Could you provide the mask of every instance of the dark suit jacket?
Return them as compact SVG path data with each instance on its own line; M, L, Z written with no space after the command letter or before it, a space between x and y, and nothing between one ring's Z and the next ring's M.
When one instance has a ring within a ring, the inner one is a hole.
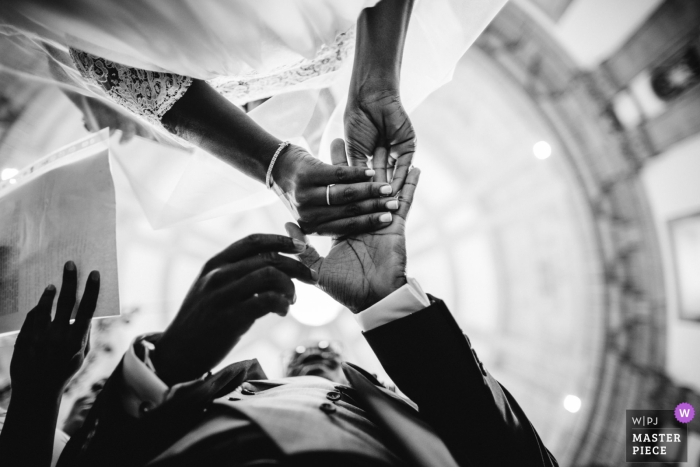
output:
M364 333L368 342L395 383L419 408L419 412L379 389L377 380L359 367L344 363L343 368L352 387L360 394L361 404L376 423L382 428L398 453L411 464L422 467L441 466L558 466L557 461L543 444L537 433L513 397L486 370L443 302L431 296L431 305L427 308ZM232 365L206 379L186 384L167 402L136 420L124 412L119 399L122 382L121 364L105 386L81 430L71 439L59 461L58 467L79 466L140 465L155 457L194 427L211 401L230 392L245 381L264 378L255 360Z

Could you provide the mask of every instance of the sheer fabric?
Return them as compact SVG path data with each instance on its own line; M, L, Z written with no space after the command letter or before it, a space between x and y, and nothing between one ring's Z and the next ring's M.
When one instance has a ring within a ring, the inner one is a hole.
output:
M192 82L192 78L172 73L150 71L126 66L75 48L70 48L69 53L77 69L88 82L102 88L113 101L122 107L158 126L162 117L185 92ZM290 91L329 86L332 82L333 73L339 70L353 48L355 37L354 29L338 34L331 44L322 46L312 59L303 59L297 62L266 73L252 73L242 76L220 76L206 81L228 100L238 105Z
M187 149L191 154L189 162L171 163L182 158L182 151L170 159L166 149L147 162L135 159L122 150L117 158L139 198L150 200L143 206L154 227L163 227L187 220L202 219L265 204L273 200L262 187L219 161L205 162L207 154L192 148L160 127L157 121L185 91L191 78L204 79L236 105L264 97L272 97L248 115L274 136L304 145L303 135L312 123L322 135L319 156L328 162L331 139L344 136L342 118L352 64L356 20L362 9L377 4L376 0L174 0L167 2L146 2L139 0L7 0L0 12L0 32L24 56L43 56L43 60L0 60L0 71L52 84L137 111L139 118L149 123L160 142ZM457 62L507 0L416 0L407 36L401 74L401 96L404 107L410 113L432 92L450 80ZM330 119L320 123L313 117L319 104L319 89L330 88L336 100ZM151 187L160 186L157 196Z

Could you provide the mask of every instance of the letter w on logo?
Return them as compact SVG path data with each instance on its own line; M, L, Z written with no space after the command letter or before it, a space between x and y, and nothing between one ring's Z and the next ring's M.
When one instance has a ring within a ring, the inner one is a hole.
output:
M690 413L690 409L680 409L679 412L681 416L685 418L689 417Z

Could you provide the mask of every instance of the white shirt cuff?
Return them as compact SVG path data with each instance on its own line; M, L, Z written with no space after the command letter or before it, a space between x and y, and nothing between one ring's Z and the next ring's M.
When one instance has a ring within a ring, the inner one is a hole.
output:
M406 278L408 283L367 309L355 315L356 319L363 331L367 331L401 318L427 307L430 305L430 300L424 292L418 282L412 278Z
M160 405L164 400L169 387L161 380L157 376L150 368L136 356L134 349L134 342L129 347L124 357L123 364L123 370L124 392L122 396L122 400L124 408L131 416L139 418L143 415L142 408L146 407L150 410Z

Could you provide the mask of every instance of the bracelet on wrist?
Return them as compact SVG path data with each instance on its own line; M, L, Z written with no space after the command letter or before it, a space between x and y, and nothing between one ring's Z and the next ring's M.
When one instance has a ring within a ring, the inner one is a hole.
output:
M275 163L277 159L284 149L290 145L289 141L283 141L278 147L270 162L268 169L266 174L265 185L268 189L272 189L273 185L272 175L272 171Z

